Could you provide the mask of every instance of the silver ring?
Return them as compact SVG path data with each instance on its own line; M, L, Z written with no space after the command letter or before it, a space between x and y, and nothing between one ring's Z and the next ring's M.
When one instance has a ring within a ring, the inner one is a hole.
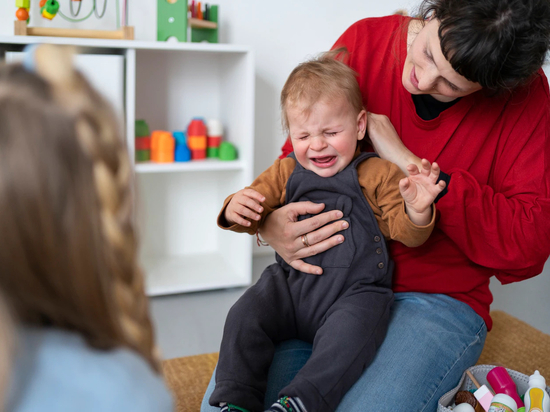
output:
M301 240L303 244L305 247L309 247L310 245L307 238L307 234L305 234L301 236Z

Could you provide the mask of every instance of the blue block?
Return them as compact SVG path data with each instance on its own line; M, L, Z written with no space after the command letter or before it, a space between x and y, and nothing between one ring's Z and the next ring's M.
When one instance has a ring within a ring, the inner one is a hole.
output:
M185 143L181 145L178 141L176 144L175 153L175 162L183 162L190 161L191 159L191 152Z
M186 133L183 131L175 131L172 133L174 138L176 141L176 143L182 144L186 144Z

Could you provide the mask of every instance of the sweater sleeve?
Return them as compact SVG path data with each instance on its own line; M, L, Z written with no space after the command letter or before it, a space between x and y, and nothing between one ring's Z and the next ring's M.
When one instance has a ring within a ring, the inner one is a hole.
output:
M549 103L547 82L543 81L546 90L537 93L533 88L516 120L510 125L504 124L487 184L481 184L467 171L459 169L447 170L453 179L448 192L437 204L442 216L437 224L475 264L497 270L496 277L503 283L510 283L540 274L550 253L550 174Z
M409 218L406 212L404 201L399 190L399 182L404 176L403 172L394 163L378 158L370 158L359 165L358 170L359 182L367 200L373 211L382 232L387 239L396 240L410 247L417 247L424 243L432 232L435 225L435 206L432 206L432 217L430 223L425 226L415 225Z
M223 229L231 230L236 232L243 233L243 232L254 235L258 229L263 223L268 214L277 208L285 204L286 190L286 184L295 166L295 161L291 158L277 159L274 164L257 177L251 185L247 187L255 190L265 196L265 201L261 203L264 209L261 215L260 221L256 221L247 219L251 222L251 226L247 227L236 224L230 225L225 218L225 211L234 194L226 198L217 219L218 226Z

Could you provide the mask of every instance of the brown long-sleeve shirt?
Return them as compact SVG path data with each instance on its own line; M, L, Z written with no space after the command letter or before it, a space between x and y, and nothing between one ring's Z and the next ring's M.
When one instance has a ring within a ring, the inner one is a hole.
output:
M381 231L387 240L391 239L399 241L410 247L419 246L427 240L435 225L435 204L432 208L432 220L427 226L417 226L409 218L405 211L405 204L399 190L399 181L404 177L403 173L395 164L377 157L372 157L360 163L357 168L358 178L362 191L373 211ZM253 235L262 224L269 213L285 204L286 194L286 184L295 167L296 161L292 158L288 157L283 159L277 159L274 164L256 178L248 188L253 189L265 196L266 200L262 202L263 210L260 221L250 220L251 226L247 227L236 224L229 225L224 216L225 210L233 195L229 196L225 201L218 217L218 226L223 229L231 230L237 232L245 232Z

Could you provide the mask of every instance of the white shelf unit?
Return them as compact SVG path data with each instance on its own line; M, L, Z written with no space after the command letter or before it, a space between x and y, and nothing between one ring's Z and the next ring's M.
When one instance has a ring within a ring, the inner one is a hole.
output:
M146 275L147 293L152 296L249 285L252 279L252 243L249 236L223 231L216 227L216 218L225 197L247 185L253 180L254 85L254 58L251 49L246 46L198 43L175 43L13 36L0 36L0 58L8 51L20 51L28 43L47 43L73 45L83 54L116 54L124 56L125 67L124 120L130 155L134 152L135 119L145 119L151 130L185 130L192 117L217 118L224 124L224 139L234 143L238 151L238 161L205 160L171 164L139 163L135 165L138 206L137 219L139 225L141 245L140 256Z

